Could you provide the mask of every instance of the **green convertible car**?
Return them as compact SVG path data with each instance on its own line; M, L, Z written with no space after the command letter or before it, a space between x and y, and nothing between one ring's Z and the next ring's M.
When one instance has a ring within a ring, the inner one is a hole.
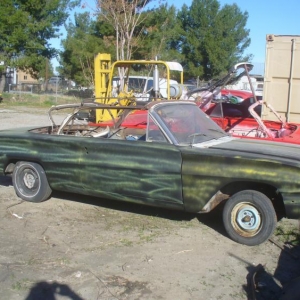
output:
M252 246L264 242L272 235L279 217L299 218L300 214L300 146L275 142L241 139L232 137L219 128L214 122L193 103L188 101L163 101L149 103L144 106L110 106L94 103L69 104L52 107L49 111L51 125L37 128L25 128L0 131L0 175L11 176L16 195L24 200L35 202L44 201L50 197L52 190L64 191L179 210L195 213L208 213L216 207L223 208L223 222L228 235L236 242ZM113 111L118 110L119 117L103 123L91 123L88 118L79 117L95 114L95 110L106 110L113 116ZM67 117L57 125L54 119L63 108L67 110Z

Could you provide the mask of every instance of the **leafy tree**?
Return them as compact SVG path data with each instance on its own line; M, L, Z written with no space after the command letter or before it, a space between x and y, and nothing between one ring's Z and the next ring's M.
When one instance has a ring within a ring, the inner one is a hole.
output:
M16 67L23 70L29 71L31 75L37 78L45 63L45 58L50 59L55 56L57 51L49 44L50 39L59 37L59 28L66 20L69 14L69 10L79 4L80 0L0 0L0 61L4 61L6 66Z
M166 60L179 61L182 59L180 51L177 47L178 41L182 33L181 28L176 16L177 12L174 6L168 7L167 3L156 8L143 13L148 15L144 20L143 24L137 27L137 31L141 32L140 37L140 44L133 48L132 56L136 59L153 59L156 57L161 60Z
M249 31L245 28L248 17L248 12L242 13L236 4L226 5L222 8L217 0L193 0L192 4L189 9L185 4L177 15L186 34L181 37L181 45L182 53L185 57L185 63L187 67L189 76L199 76L201 79L208 80L217 76L226 71L235 63L243 59L249 59L250 57L243 57L243 52L250 45Z
M97 52L114 52L114 29L108 24L95 21L91 19L88 12L80 14L75 14L75 23L70 22L66 27L67 33L67 37L61 42L64 49L60 54L60 60L61 68L59 66L60 74L68 78L73 80L78 84L85 86L93 85L94 77L94 57Z
M39 68L38 77L39 79L44 80L51 78L53 75L54 77L54 70L50 60L48 58L44 58L44 59Z

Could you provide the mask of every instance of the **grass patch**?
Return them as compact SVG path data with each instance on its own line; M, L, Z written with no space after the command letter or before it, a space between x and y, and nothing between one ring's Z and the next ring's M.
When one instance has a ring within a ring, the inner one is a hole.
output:
M280 224L275 230L274 235L282 242L287 242L293 245L300 245L300 228L298 224L298 228L290 224Z
M155 233L145 234L139 234L140 242L151 242L161 234L158 232L153 232Z
M33 282L27 279L23 279L23 280L18 281L14 283L13 282L12 289L16 291L27 290L30 288Z
M0 104L1 107L17 107L21 106L34 107L49 108L54 105L69 103L74 103L81 102L82 99L69 96L61 95L57 94L50 95L52 94L28 94L8 93L2 93L3 100Z
M126 246L130 247L128 246L133 246L133 241L131 241L127 239L123 239L120 241L122 245Z

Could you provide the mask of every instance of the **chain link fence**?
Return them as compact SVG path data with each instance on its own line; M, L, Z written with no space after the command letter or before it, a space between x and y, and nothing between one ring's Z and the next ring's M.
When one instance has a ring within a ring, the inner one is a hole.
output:
M63 95L81 98L92 98L94 95L94 91L90 89L70 89L67 84L62 83L56 84L22 83L20 84L7 84L4 90L5 92L17 94L42 94L59 95Z

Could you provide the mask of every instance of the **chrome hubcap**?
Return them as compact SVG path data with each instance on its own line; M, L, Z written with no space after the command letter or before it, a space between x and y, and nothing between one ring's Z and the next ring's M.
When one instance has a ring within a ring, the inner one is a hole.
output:
M25 173L24 176L24 182L25 186L29 189L32 189L34 187L36 178L34 176L32 173Z

